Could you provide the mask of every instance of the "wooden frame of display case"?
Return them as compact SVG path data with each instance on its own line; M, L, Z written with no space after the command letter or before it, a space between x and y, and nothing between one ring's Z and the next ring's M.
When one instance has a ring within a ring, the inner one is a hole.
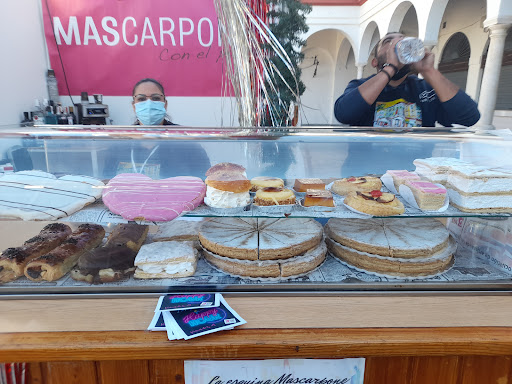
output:
M156 304L156 297L95 299L0 300L0 361L27 361L30 383L181 383L184 379L183 361L190 359L217 359L221 360L252 359L366 357L365 384L408 383L454 383L512 383L512 295L456 295L344 296L277 296L267 295L226 296L227 301L248 323L240 328L208 335L186 341L168 341L165 332L145 332Z

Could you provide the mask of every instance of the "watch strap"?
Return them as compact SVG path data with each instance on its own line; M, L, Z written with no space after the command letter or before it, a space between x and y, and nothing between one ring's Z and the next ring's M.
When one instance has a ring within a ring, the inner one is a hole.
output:
M394 69L396 75L396 73L400 70L393 64L389 63L385 63L383 64L381 69L384 69L386 67L390 67Z

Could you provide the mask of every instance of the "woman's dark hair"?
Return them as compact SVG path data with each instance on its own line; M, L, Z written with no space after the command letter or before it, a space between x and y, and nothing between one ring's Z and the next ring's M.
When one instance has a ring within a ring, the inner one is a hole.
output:
M150 82L156 85L160 90L164 96L165 98L165 94L164 89L161 83L156 80L152 78L145 78L143 79L142 79L136 83L132 91L132 96L135 96L135 91L138 86L143 83Z

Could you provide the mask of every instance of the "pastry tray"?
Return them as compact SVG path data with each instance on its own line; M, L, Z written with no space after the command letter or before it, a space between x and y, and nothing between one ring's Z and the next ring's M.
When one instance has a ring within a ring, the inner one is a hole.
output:
M321 292L376 291L396 290L400 291L460 291L492 289L495 294L498 290L507 291L512 290L512 275L498 269L479 257L477 253L460 246L455 255L453 266L448 270L434 277L414 280L391 278L369 274L350 267L342 263L335 257L328 254L324 263L311 273L294 279L275 282L267 282L230 276L213 268L204 259L200 258L194 276L176 279L136 279L132 277L118 282L93 285L73 280L69 274L54 282L33 282L23 277L15 281L0 286L0 294L18 296L40 294L119 294L210 291L235 292L262 292L289 291L295 294L302 292L317 293Z
M286 217L297 218L301 217L322 218L370 218L371 216L364 214L359 214L346 208L343 203L344 197L332 193L336 207L324 212L316 209L314 210L305 209L296 204L290 210L286 210L282 212L276 211L271 214L264 214L261 209L256 208L252 205L247 206L246 208L235 213L228 211L224 213L218 209L213 209L203 204L191 212L187 212L184 216L191 217L217 217L221 216L230 217ZM59 220L63 222L80 222L99 223L103 224L108 223L127 223L128 221L120 216L112 213L101 201L88 206L77 212ZM405 210L404 214L391 217L415 217L419 218L424 217L487 217L491 218L502 217L511 217L512 213L493 213L463 212L456 208L450 205L446 211L442 212L423 211L417 208L412 207L405 202L398 194L397 198L404 204Z

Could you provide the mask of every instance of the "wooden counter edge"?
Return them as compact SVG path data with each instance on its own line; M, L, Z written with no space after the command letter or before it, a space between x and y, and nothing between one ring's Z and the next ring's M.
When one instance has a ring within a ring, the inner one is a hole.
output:
M48 361L168 359L236 359L287 358L337 358L355 356L426 356L483 355L489 356L512 355L512 330L508 327L456 327L452 328L411 328L291 329L242 329L220 332L185 341L167 341L166 332L129 331L95 332L8 333L0 334L0 361L5 362L23 361L27 362Z

